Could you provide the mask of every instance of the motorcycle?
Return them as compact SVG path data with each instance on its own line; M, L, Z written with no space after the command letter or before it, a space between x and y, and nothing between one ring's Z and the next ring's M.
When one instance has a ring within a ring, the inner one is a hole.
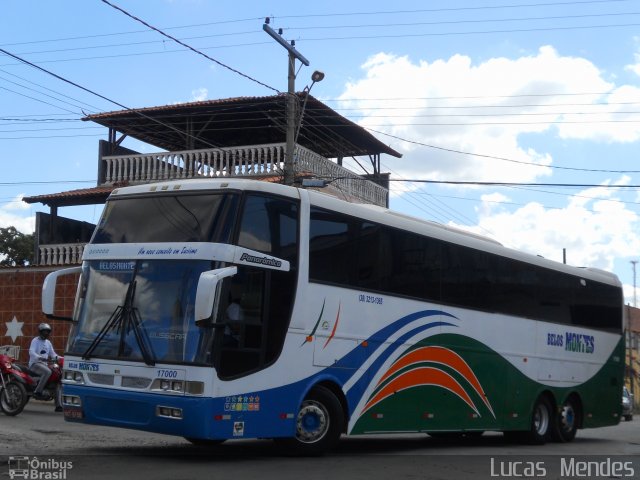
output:
M14 416L20 414L34 392L40 377L26 366L18 364L13 358L7 355L0 355L0 410L8 416ZM59 357L54 361L49 362L48 365L52 373L42 393L42 399L47 400L51 400L57 397L57 404L61 406L62 388L61 382L62 378L62 373L63 357Z

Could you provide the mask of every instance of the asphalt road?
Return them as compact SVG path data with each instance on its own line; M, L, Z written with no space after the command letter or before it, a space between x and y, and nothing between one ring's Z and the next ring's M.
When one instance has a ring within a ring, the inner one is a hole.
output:
M295 458L278 449L269 440L239 440L208 448L196 447L181 438L136 431L92 426L64 422L61 413L53 413L53 404L31 401L21 414L15 417L0 416L0 478L29 478L73 480L80 479L218 479L225 480L308 479L336 480L347 479L431 479L560 478L640 478L640 420L621 422L618 426L579 431L575 440L567 444L550 443L542 447L508 443L501 434L487 433L481 438L471 440L445 441L423 435L373 436L343 438L337 450L321 458Z

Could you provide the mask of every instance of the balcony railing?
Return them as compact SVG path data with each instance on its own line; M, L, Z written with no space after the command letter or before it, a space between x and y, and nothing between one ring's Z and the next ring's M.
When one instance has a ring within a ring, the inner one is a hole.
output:
M101 159L105 162L103 185L111 185L121 183L135 184L177 179L202 178L229 178L234 177L255 178L282 175L285 156L285 143L273 144L155 153L105 156ZM295 160L294 167L296 174L304 173L314 175L330 181L342 193L359 202L386 206L388 193L387 189L357 175L345 168L297 144L295 152Z
M102 157L104 164L102 185L151 183L165 180L199 178L260 178L282 175L285 156L285 143L249 146L141 154L134 154ZM381 186L355 174L349 170L301 146L296 145L294 169L297 174L308 174L332 182L327 190L335 194L357 202L387 206L388 190ZM70 243L68 244L39 244L37 264L47 266L80 264L86 243Z
M86 243L74 243L72 244L60 244L40 245L38 249L38 265L72 265L81 263L84 249Z

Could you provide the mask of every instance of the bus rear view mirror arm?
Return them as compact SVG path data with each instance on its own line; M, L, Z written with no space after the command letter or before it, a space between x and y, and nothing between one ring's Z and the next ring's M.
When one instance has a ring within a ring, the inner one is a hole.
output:
M72 317L60 316L54 315L55 296L58 277L68 275L80 273L82 268L78 266L55 271L47 275L44 281L43 285L41 303L42 301L42 311L45 316L52 319L72 321Z
M224 278L230 277L236 275L237 271L237 267L233 266L204 272L200 276L196 292L195 307L195 319L196 323L200 322L204 322L216 315L219 302L219 293L221 282Z

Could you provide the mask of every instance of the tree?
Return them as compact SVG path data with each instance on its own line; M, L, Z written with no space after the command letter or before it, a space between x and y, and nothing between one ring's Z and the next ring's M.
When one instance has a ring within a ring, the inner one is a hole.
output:
M34 255L34 234L24 234L20 232L13 226L5 228L0 228L0 266L24 266L29 264L33 261Z

